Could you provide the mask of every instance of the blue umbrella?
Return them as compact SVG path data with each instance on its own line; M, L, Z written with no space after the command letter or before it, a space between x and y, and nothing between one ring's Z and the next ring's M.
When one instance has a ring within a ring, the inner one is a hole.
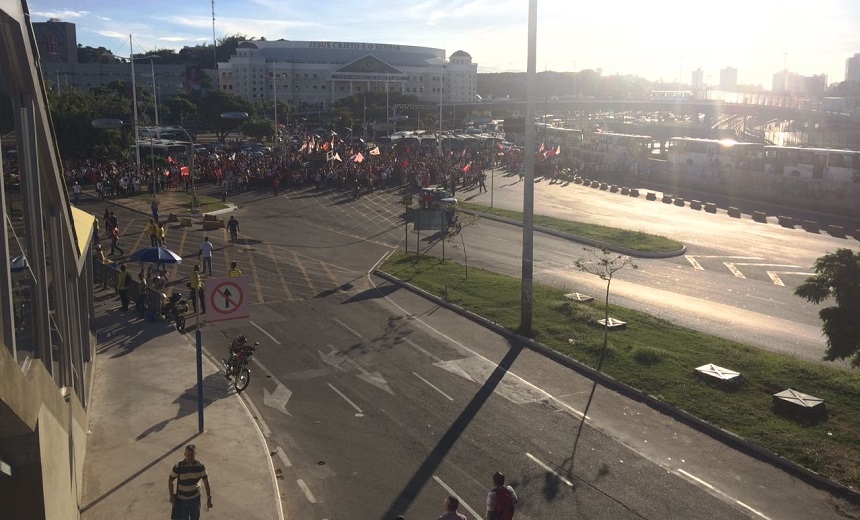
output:
M10 259L10 271L14 273L22 271L28 268L28 264L27 260L23 255L19 255Z
M130 260L149 263L164 264L180 264L183 258L167 248L157 246L159 247L151 247L140 250L134 253L130 256Z

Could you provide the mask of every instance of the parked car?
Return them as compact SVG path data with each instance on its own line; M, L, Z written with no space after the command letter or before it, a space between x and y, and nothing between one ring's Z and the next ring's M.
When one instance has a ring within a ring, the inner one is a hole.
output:
M433 188L421 188L419 195L419 204L420 208L439 209L445 210L452 206L456 206L458 203L457 199L451 195L448 191L441 187L437 187Z

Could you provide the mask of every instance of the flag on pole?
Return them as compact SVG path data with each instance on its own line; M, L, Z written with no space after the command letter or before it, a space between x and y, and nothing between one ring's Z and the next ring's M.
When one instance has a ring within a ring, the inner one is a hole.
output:
M166 177L170 175L170 173L169 169L165 169L163 175Z
M300 146L299 152L300 152L306 149L308 145L307 141L305 141L304 143L303 141L301 148Z
M404 158L402 165L403 168L407 168L409 164L409 160L408 158Z
M173 158L172 156L168 156L168 163L173 164L176 162Z
M541 153L545 151L545 144L543 143L541 143L539 150Z
M561 149L560 145L558 145L555 151L555 155L560 155Z
M469 172L469 171L471 168L471 163L468 163L462 168L462 172L465 173Z
M364 158L364 157L360 152L355 156L354 161L354 162L359 163L363 162Z
M189 176L190 174L190 170L188 166L184 166L180 167L180 172L182 176Z
M233 161L235 161L236 157L236 152L235 152L231 155L230 159Z
M378 146L377 146L373 149L369 151L370 155L380 155L380 151Z
M333 160L337 160L336 161L342 162L342 158L338 155L340 154L336 152L334 155Z

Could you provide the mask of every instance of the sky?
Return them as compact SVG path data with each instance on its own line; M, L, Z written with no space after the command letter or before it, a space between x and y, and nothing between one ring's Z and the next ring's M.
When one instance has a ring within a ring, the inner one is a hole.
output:
M721 68L738 68L738 83L771 87L773 74L784 69L804 75L826 74L830 84L844 80L846 59L860 52L860 1L856 0L722 0L718 2L699 2L692 0L537 0L537 37L536 70L570 71L602 69L602 75L629 74L655 81L690 83L692 71L701 67L707 84L718 85ZM479 73L527 71L528 0L326 0L315 2L280 0L215 0L215 37L239 34L273 40L367 42L422 46L445 49L447 56L460 49L470 53ZM104 47L119 55L129 55L129 34L136 54L162 49L212 43L213 33L212 0L30 0L31 21L40 22L53 18L76 24L78 45Z

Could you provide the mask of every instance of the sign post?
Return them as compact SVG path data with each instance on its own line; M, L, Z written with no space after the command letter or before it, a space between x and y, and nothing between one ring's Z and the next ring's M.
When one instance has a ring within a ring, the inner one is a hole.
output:
M408 255L408 221L407 216L408 212L408 208L412 203L412 195L404 195L402 198L402 204L404 204L404 239L405 251Z

